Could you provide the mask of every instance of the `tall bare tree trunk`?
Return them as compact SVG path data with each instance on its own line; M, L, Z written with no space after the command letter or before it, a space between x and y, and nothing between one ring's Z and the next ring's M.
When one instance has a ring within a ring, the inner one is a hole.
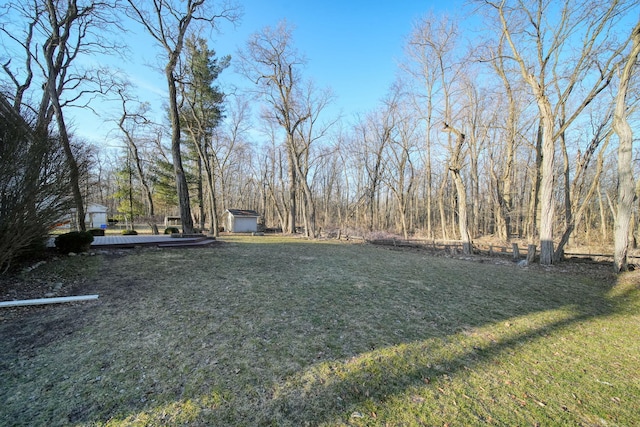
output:
M540 96L537 98L539 108L541 112L542 130L542 164L539 199L540 201L540 225L539 229L540 243L540 265L551 265L553 261L554 245L553 236L553 232L555 205L553 196L554 190L555 147L553 135L553 118L551 106L546 97Z
M289 183L288 192L288 222L286 232L295 234L296 230L297 202L296 198L297 188L297 182L293 156L295 155L292 151L293 143L289 143L287 149L289 161L288 170Z
M129 118L136 122L136 118L142 119L146 109L142 109L130 115L127 109L127 97L123 90L117 90L122 102L122 114L118 122L118 126L124 135L125 141L127 144L129 152L133 158L135 164L137 176L140 181L147 204L147 214L149 217L149 224L154 235L159 234L157 225L154 218L155 214L155 210L152 192L144 172L143 163L139 150L132 132L125 124Z
M527 214L527 238L529 243L533 244L538 231L539 189L540 191L542 160L542 125L540 122L538 129L536 138L535 167L531 174L532 187L531 196L529 202Z
M602 194L602 190L599 182L598 184L598 203L600 223L600 233L602 241L606 242L608 238L607 226L606 215L606 210L604 206Z
M445 122L444 124L444 131L453 133L456 137L456 144L452 153L449 166L449 170L452 172L458 201L458 226L461 239L463 243L463 254L471 254L472 250L472 242L468 224L467 205L466 188L460 173L462 166L461 150L465 140L465 135Z
M448 175L449 170L445 169L439 189L438 194L438 204L440 220L441 236L442 239L448 239L447 224L445 205L445 190L447 185Z
M217 198L215 190L215 185L213 185L215 191L211 191L209 195L210 199L211 219L211 229L210 231L213 236L218 237L221 228L219 219L218 204Z
M62 111L57 94L57 92L51 99L54 108L59 135L60 139L66 158L69 171L69 177L75 206L76 210L75 215L77 229L81 231L86 231L84 204L79 182L80 180L80 172L79 167L72 149Z
M543 265L552 265L554 252L554 224L555 204L554 195L555 169L555 142L598 95L607 87L613 76L616 60L627 43L620 44L612 38L615 32L612 28L628 5L620 1L594 3L587 1L572 3L566 0L559 5L552 1L521 2L513 5L504 1L498 2L483 2L485 6L495 9L502 28L502 35L510 47L513 59L517 64L523 79L529 86L536 102L542 126L542 161L540 189L540 221L539 234L541 249L539 262ZM586 86L586 91L574 90L580 85ZM564 108L569 106L572 112L564 114ZM561 121L557 123L558 113L562 114ZM572 56L571 62L561 62ZM551 85L555 86L555 93L551 92ZM570 97L573 93L581 98ZM562 75L556 74L561 69Z
M618 159L618 204L614 230L614 271L618 273L627 269L627 257L629 242L629 225L631 220L634 197L634 182L632 161L633 133L627 119L627 110L626 99L633 70L637 58L640 53L640 23L632 30L632 46L621 74L618 92L616 96L616 103L613 121L613 129L619 138Z
M432 226L432 185L433 187L432 178L431 151L430 143L431 142L427 141L426 154L426 168L425 172L426 176L426 219L427 235L430 239L434 237Z
M561 260L564 254L564 248L575 229L577 229L583 217L585 211L595 192L599 187L600 174L602 173L604 160L603 153L606 148L606 143L598 157L598 161L596 166L596 170L589 188L581 203L576 202L574 203L580 207L571 206L572 213L569 219L565 230L557 246L556 253L553 258L556 260ZM572 198L573 200L577 199L579 195L575 194Z
M502 233L505 237L505 241L509 241L512 233L511 216L513 209L512 182L516 143L517 127L518 116L515 98L513 89L505 73L501 56L500 61L500 66L495 65L503 81L508 101L508 114L506 126L506 155L502 180L498 185L499 191L499 209L503 222L503 228Z
M178 107L176 84L177 79L174 74L174 70L176 66L178 55L174 52L168 64L165 69L165 74L169 90L169 116L172 130L171 145L171 150L174 172L176 180L176 185L179 207L183 233L190 234L194 233L193 220L191 213L190 200L188 185L182 162L181 147L181 128Z
M69 60L65 58L70 49L68 45L74 23L79 17L79 11L76 1L69 1L63 19L58 14L57 5L51 0L47 0L44 5L47 11L52 32L45 43L43 49L46 65L47 80L44 87L45 91L39 112L38 125L44 131L50 122L51 112L48 107L50 102L56 121L60 142L64 151L69 171L69 177L75 206L76 228L82 231L86 231L84 204L80 184L80 170L72 148L60 101L60 92L64 84L64 80L58 88L58 81L61 77L63 80L69 66Z

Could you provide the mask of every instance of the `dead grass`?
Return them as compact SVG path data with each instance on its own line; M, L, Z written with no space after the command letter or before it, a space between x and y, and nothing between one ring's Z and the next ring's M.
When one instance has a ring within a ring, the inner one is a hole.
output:
M86 281L76 280L75 292L100 294L99 301L0 312L0 425L291 425L633 425L639 421L640 401L640 296L636 276L624 276L618 285L608 273L575 274L479 263L430 256L418 251L393 251L377 247L270 237L225 238L226 243L213 248L145 250L127 256L75 259L88 264Z

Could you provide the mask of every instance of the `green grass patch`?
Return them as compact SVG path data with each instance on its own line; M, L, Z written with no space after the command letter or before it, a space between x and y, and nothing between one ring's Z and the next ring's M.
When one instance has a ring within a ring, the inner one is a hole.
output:
M92 426L166 425L269 426L336 425L636 425L640 418L640 291L636 274L622 275L618 280L603 271L578 273L471 262L432 256L416 251L395 251L378 247L269 237L224 237L224 243L210 248L133 251L129 256L101 258L100 264L87 269L80 293L99 293L99 301L0 313L0 425L69 425Z

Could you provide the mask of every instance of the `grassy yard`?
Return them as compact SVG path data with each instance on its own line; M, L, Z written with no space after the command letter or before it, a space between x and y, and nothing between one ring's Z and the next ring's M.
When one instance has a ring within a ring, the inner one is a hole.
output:
M327 426L499 425L624 426L640 425L640 278L634 272L616 279L605 270L565 273L562 266L530 269L436 257L417 251L398 251L372 246L266 237L229 238L212 248L140 250L125 256L78 257L47 264L23 275L27 281L56 268L64 278L73 275L75 294L101 294L96 302L0 310L0 426L60 425Z

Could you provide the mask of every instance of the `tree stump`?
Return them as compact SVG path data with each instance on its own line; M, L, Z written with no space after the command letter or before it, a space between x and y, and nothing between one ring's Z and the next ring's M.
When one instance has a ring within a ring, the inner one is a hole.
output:
M534 262L536 253L536 245L532 244L530 244L529 246L528 244L527 254L527 258L526 258L528 263L531 264Z

